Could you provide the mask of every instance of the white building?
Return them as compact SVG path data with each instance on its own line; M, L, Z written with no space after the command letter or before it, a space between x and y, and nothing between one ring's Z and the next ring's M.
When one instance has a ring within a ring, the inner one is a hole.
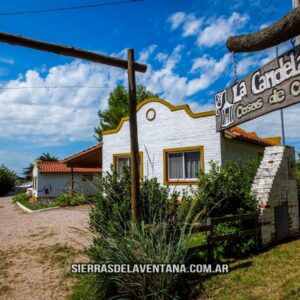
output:
M141 177L157 177L161 184L167 186L175 186L179 190L195 183L199 170L208 171L212 160L221 164L226 160L263 156L264 146L270 146L280 143L280 138L260 138L254 133L249 133L239 128L228 129L223 133L216 132L215 111L210 111L197 113L193 113L187 105L174 106L166 101L156 98L145 100L137 106L138 133L140 156L140 169ZM115 129L103 131L103 171L110 171L112 165L120 173L124 164L130 164L130 142L129 117L124 117Z
M78 193L82 193L86 195L91 195L97 192L98 177L102 172L101 164L102 164L101 158L102 148L100 144L83 151L68 158L61 162L50 162L36 161L33 170L33 197L37 199L46 198L52 198L57 196L64 192L73 191ZM77 162L78 166L73 166L73 162ZM71 163L71 165L67 164Z

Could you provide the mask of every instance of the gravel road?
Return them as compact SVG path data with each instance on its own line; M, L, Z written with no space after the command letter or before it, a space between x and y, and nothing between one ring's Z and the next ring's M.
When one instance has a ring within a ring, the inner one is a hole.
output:
M35 213L26 213L14 204L12 204L11 197L0 197L0 299L28 300L43 299L65 299L72 289L72 284L74 279L68 272L70 262L82 262L85 258L80 254L80 250L90 242L91 235L88 230L88 220L89 206L83 206L66 208L62 208Z

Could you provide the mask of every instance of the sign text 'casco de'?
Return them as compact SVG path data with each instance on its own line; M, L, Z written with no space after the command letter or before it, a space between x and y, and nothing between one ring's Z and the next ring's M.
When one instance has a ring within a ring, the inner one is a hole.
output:
M264 66L251 74L215 95L216 115L217 131L224 130L278 109L300 102L300 46L297 46Z

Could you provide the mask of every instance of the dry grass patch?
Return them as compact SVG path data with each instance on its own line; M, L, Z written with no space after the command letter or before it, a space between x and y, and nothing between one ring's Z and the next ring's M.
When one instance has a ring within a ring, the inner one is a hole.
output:
M64 267L68 267L72 260L73 259L79 254L79 251L70 246L66 244L62 244L56 243L56 244L39 248L36 252L39 252L40 262L43 263L47 263L47 261L51 265L57 266L62 268Z
M230 274L214 276L204 282L204 292L199 299L228 299L232 300L243 299L247 300L262 299L271 300L300 299L300 240L296 240L285 244L279 245L267 251L249 259L240 261L230 265L231 270Z
M6 292L10 289L9 285L7 283L7 279L6 281L7 275L7 266L8 262L7 261L9 256L8 252L2 251L0 249L0 296Z

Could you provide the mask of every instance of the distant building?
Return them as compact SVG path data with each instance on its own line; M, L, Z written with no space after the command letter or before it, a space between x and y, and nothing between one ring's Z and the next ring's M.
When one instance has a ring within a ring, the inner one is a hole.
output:
M97 190L97 179L100 174L101 176L102 170L101 166L102 164L102 146L100 144L85 150L68 158L61 162L51 162L35 161L33 172L33 197L38 199L43 198L53 198L64 192L71 191L88 195L94 194ZM67 163L71 160L76 160L76 163L81 164L86 164L85 167L80 167L67 166Z

